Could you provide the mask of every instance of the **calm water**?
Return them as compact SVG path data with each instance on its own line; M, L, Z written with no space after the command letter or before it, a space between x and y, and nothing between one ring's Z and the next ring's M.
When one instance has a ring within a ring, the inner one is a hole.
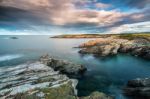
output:
M68 60L73 62L76 63L85 65L88 69L84 77L79 80L79 83L77 87L79 91L78 92L79 96L85 96L89 94L94 91L101 91L114 96L118 99L127 99L122 93L122 91L123 85L124 87L128 80L133 79L139 77L149 77L150 75L150 61L141 59L139 58L128 55L119 55L112 57L102 58L98 58L94 57L91 55L85 55L85 56L78 54L78 49L72 48L82 43L88 41L88 39L50 39L49 36L16 36L20 39L9 39L10 36L0 36L0 68L6 66L12 66L30 61L38 60L41 55L48 53L53 57Z

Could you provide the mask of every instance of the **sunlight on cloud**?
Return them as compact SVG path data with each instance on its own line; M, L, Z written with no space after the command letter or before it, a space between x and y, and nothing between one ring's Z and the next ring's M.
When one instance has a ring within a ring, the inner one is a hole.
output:
M145 32L149 32L150 30L150 21L148 22L142 22L138 23L130 24L121 25L120 27L115 27L108 31L106 32L110 33L114 33L112 34L119 33L134 33L138 32L136 33Z

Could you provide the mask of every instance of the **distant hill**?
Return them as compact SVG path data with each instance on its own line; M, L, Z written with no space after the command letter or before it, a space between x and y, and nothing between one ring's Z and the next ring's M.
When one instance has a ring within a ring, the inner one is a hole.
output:
M129 33L126 33L122 34L73 34L63 35L59 35L51 37L52 38L99 38L112 37L110 36L116 37L128 39L141 38L146 38L150 39L150 33L131 33L133 34Z

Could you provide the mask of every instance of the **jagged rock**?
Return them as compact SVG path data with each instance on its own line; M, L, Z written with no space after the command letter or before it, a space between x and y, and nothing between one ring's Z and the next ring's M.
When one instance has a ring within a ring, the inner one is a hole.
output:
M141 38L130 40L120 39L114 38L110 38L110 37L108 38L102 38L94 40L89 41L86 43L80 45L79 48L81 48L81 51L80 49L79 53L84 54L92 54L100 56L104 56L115 55L119 53L130 53L132 55L141 57L146 59L150 59L150 45L149 47L150 42L149 40Z
M67 76L74 75L82 75L86 70L86 69L83 65L79 65L63 60L59 60L52 58L49 57L49 55L45 55L41 57L40 60L41 62L48 66L52 67L54 70L59 71L62 73L69 75Z
M141 97L141 99L150 99L150 78L139 78L132 80L128 81L128 83L126 87L125 89L124 87L125 94L129 96L137 97Z
M95 54L100 56L104 56L113 55L117 54L118 50L120 46L121 45L113 44L111 45L106 45L100 46L96 46L88 48L85 48L79 51L79 53L84 54L88 53L91 54Z
M36 62L34 63L29 63L13 67L3 69L3 71L0 71L0 99L41 99L41 98L44 99L76 99L77 95L76 89L75 88L77 84L77 80L73 79L69 79L66 75L59 74L59 72L54 71L52 68L40 63L41 62Z
M140 46L142 47L137 47L132 50L131 54L137 56L144 57L142 58L150 59L150 47L148 46Z

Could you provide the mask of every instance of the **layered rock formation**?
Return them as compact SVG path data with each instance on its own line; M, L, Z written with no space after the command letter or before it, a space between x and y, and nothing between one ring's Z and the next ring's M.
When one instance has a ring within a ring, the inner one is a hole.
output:
M84 54L92 54L100 56L104 56L115 55L119 53L130 53L132 55L141 57L146 59L150 59L150 41L146 39L142 38L138 38L130 40L126 39L115 38L113 37L110 37L106 38L101 38L94 40L92 40L86 43L80 45L79 48L81 48L80 52L79 50L79 53Z
M150 78L139 78L132 80L128 81L128 83L125 89L124 90L126 95L131 96L136 98L134 99L150 99Z
M70 99L75 99L76 93L77 93L75 87L77 83L77 80L73 79L69 79L66 75L58 74L60 73L53 70L53 69L39 62L34 62L36 63L29 63L21 65L12 68L2 69L4 70L0 72L0 97L4 99L12 98L19 99L39 99L43 98L52 99L51 97L56 97L55 99L58 99L58 97L70 97ZM61 93L61 96L60 95Z
M87 97L81 97L79 98L77 95L77 91L76 86L78 82L78 80L69 78L64 74L70 75L68 74L75 75L81 74L87 69L83 66L74 64L66 61L54 59L49 57L50 56L46 55L40 58L40 61L30 63L26 63L21 65L10 67L1 67L0 70L0 99L109 99L113 99L113 98L104 94L99 92L95 92L89 96ZM57 69L57 71L55 70L53 69Z

